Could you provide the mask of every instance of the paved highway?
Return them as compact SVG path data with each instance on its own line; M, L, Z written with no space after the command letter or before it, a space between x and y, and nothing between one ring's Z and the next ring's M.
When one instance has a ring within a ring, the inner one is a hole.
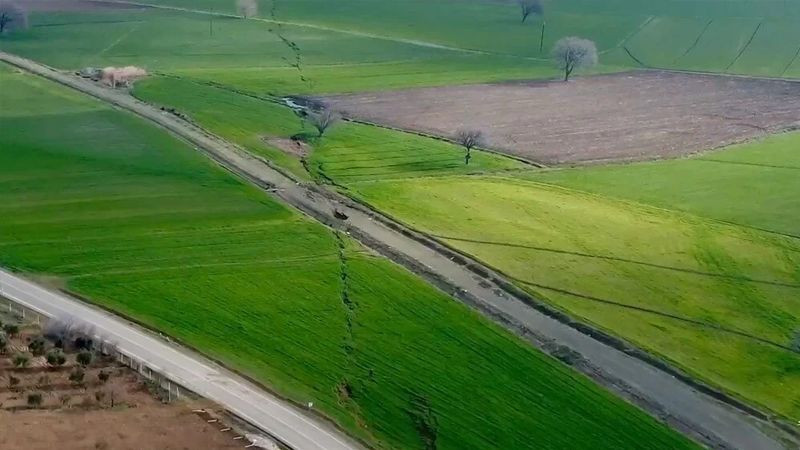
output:
M0 268L0 295L49 317L66 319L75 318L82 324L93 326L96 334L106 340L115 343L122 352L145 363L149 367L165 375L170 379L196 393L225 407L237 415L262 429L296 450L353 450L362 448L329 425L310 417L286 402L267 393L238 376L191 352L154 336L135 325L63 294L50 291Z
M0 52L0 60L61 83L141 116L187 140L223 166L256 184L268 188L279 199L328 223L338 223L332 214L335 207L349 216L345 226L366 244L385 253L387 249L404 260L414 262L413 270L423 266L425 272L445 281L494 318L503 317L503 323L516 332L523 330L527 336L536 336L539 342L555 342L582 356L589 367L582 370L598 379L610 389L636 402L650 412L706 445L717 448L736 448L745 450L777 450L785 448L800 448L800 444L786 441L787 437L770 425L707 395L669 374L639 359L602 342L534 309L520 300L508 295L495 283L476 274L444 254L376 220L373 214L314 193L306 186L299 184L247 152L173 115L130 97L125 91L113 90L11 54ZM279 421L275 424L280 432L289 433ZM238 403L234 395L231 401Z

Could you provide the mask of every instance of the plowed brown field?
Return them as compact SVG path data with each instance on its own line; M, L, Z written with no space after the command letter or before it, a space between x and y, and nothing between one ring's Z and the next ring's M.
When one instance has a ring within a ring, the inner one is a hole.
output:
M447 137L461 127L484 131L488 147L545 164L560 164L653 159L683 155L733 143L800 125L800 82L664 72L642 72L577 78L567 83L559 81L451 86L335 96L325 98L333 107L354 118Z

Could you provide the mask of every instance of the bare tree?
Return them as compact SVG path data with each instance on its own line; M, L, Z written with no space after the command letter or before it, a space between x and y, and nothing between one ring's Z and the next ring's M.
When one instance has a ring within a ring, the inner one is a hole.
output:
M553 49L553 57L558 68L564 71L564 81L568 81L574 70L585 67L590 67L596 65L598 61L598 56L595 42L577 37L566 37L559 40L555 45Z
M0 34L28 28L28 12L21 6L15 3L0 0Z
M475 147L483 145L484 139L483 133L479 130L459 129L455 135L455 141L465 148L465 165L468 165L471 159L471 150Z
M341 120L341 117L334 111L324 106L320 111L309 111L307 117L308 122L318 131L318 137L322 137L325 132L332 126Z
M518 0L521 12L521 22L524 24L528 17L532 15L537 16L543 15L544 10L541 0Z
M245 18L250 18L256 16L258 13L258 4L256 0L237 0L236 5L238 14Z

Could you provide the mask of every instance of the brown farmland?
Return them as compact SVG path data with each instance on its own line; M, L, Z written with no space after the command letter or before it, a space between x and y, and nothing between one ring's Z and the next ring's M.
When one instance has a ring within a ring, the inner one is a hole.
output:
M77 370L76 349L67 349L64 353L66 360L63 366L49 366L44 356L32 356L28 343L42 332L38 325L22 324L9 314L0 311L0 321L4 324L17 323L21 329L19 334L8 339L8 346L0 352L0 450L72 450L95 449L133 450L146 449L172 450L193 449L214 450L243 448L247 443L233 430L223 431L228 426L219 421L209 422L208 417L222 417L210 402L185 396L168 404L162 401L165 394L150 387L132 370L117 363L112 357L98 356L85 368L83 380L77 381L69 377ZM30 357L27 367L14 367L13 357L23 353ZM31 404L31 395L41 396L38 404ZM47 348L53 348L52 342L47 342ZM104 379L100 377L101 372L107 375Z
M347 116L400 128L449 137L459 128L474 128L484 132L488 147L544 164L562 164L655 159L684 155L733 143L800 125L800 83L796 82L663 72L641 72L578 78L569 82L531 82L454 86L332 96L322 99Z

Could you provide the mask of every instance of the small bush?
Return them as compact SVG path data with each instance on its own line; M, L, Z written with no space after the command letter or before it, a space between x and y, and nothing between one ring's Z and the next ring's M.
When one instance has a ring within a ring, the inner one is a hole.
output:
M31 406L37 407L41 405L43 401L43 398L41 393L32 393L27 395L27 403L30 407Z
M66 357L61 349L53 349L46 353L46 359L48 364L53 367L58 367L63 366L66 362Z
M104 384L109 380L110 376L110 374L108 372L104 371L100 371L97 376L99 381Z
M30 356L26 354L22 353L17 353L13 358L12 362L13 362L14 366L19 368L23 368L27 367L30 361Z
M85 378L85 371L81 368L77 368L69 375L69 379L73 384L78 385L82 384Z
M31 352L34 356L42 356L45 352L47 343L44 337L40 336L36 336L29 344L28 347Z
M87 351L82 351L76 356L76 360L81 366L86 367L90 365L92 363L94 356L91 352Z
M6 352L8 344L8 339L5 333L0 332L0 354L4 354Z
M20 383L20 379L11 375L9 375L8 379L8 383L9 389L15 389Z

